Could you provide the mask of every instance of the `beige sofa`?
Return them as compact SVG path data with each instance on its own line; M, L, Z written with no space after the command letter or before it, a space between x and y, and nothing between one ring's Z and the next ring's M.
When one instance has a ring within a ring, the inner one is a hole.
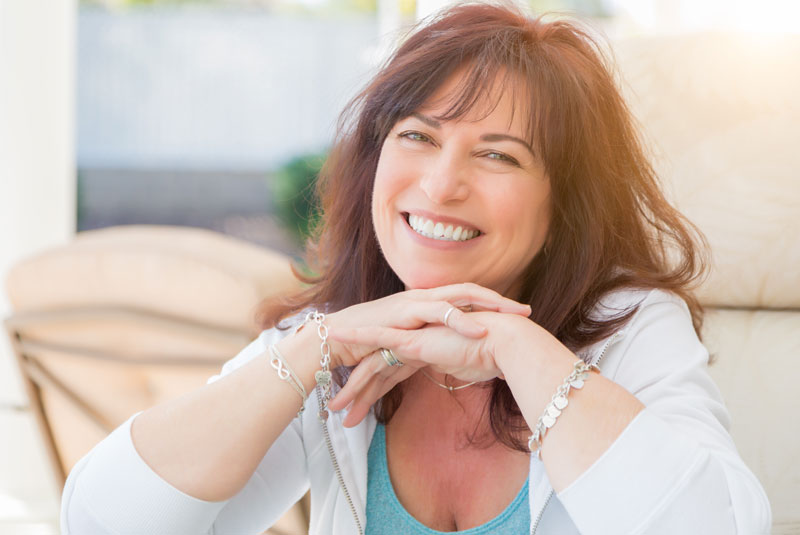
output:
M10 272L5 285L14 312L5 323L56 477L62 482L76 462L98 442L133 413L199 387L259 333L253 314L260 300L299 288L286 256L210 231L186 227L126 226L79 233L71 244L44 251L19 262ZM305 532L307 509L302 501L269 533L298 535Z
M709 310L703 339L718 361L710 368L732 415L731 431L740 453L765 487L773 509L773 534L800 533L800 467L793 456L800 450L800 392L793 368L800 355L800 119L800 36L706 34L630 39L614 44L629 100L653 148L657 167L677 205L704 231L713 249L713 272L702 288L702 300Z

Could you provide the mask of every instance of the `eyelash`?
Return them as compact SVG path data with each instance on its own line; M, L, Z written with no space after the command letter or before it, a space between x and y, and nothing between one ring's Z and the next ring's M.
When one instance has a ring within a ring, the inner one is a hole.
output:
M426 135L416 131L406 131L398 134L398 137L403 138L407 138L413 141L427 142L431 142L431 139ZM495 151L490 151L484 154L486 156L493 154L499 155L501 158L488 158L490 159L507 163L519 167L521 167L517 160L501 152ZM425 139L416 139L412 136L418 136Z

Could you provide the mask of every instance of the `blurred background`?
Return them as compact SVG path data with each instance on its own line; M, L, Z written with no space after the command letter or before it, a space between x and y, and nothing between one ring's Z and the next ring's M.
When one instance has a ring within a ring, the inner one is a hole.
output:
M52 265L31 275L16 273L15 288L7 280L21 262L51 250L63 251L82 232L132 225L202 228L289 258L298 258L314 203L309 192L335 131L337 116L412 24L448 3L437 0L13 0L0 0L0 275L9 287L0 294L0 314L5 317L31 309L20 286L51 295ZM526 4L535 12L560 12L581 18L624 50L669 39L729 44L730 35L738 36L735 55L722 51L718 57L732 62L760 53L759 65L786 54L786 40L800 33L800 3L787 0L532 0ZM61 476L52 463L69 468L58 448L58 433L41 431L53 422L42 418L41 382L25 379L18 323L0 341L0 534L57 534ZM626 64L645 78L669 75L664 66L693 55L684 43L683 54L662 55L659 66L650 68L642 55ZM750 77L746 71L730 77L691 80L719 100ZM754 101L785 98L783 74L764 69L758 75L773 78ZM673 171L679 166L664 144L654 143L654 155ZM636 108L643 123L652 111L676 115L657 106ZM697 72L714 72L720 61L694 66ZM96 269L99 256L74 269ZM782 141L796 132L796 123L787 124ZM244 328L232 348L253 333ZM176 234L177 243L189 243Z

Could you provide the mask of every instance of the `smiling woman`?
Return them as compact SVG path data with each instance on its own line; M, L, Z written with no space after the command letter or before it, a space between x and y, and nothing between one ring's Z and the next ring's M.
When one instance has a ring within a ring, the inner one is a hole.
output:
M492 91L465 116L447 121L434 119L445 116L453 104L466 73L457 70L418 111L397 122L385 138L375 174L371 210L375 233L385 259L406 288L430 288L469 281L517 299L522 273L542 246L547 235L550 216L550 183L542 161L536 158L528 142L524 112L514 114L514 101L498 80L492 85Z
M445 10L417 28L344 112L334 148L320 175L321 219L307 253L315 275L306 291L262 309L263 332L200 391L134 416L78 464L65 489L62 524L74 533L255 533L271 525L309 487L311 495L311 534L459 533L471 534L767 533L771 513L764 491L739 456L727 431L728 413L707 371L708 353L696 334L703 316L691 288L703 271L702 237L663 197L599 45L575 23L531 18L509 4L466 3Z

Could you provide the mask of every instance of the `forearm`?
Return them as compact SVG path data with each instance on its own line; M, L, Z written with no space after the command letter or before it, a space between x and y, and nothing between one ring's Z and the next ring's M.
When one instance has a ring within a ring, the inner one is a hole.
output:
M591 372L582 389L571 389L568 398L569 405L563 410L555 425L547 431L542 442L541 457L552 485L556 492L560 492L591 466L611 445L644 406L640 401L622 387L595 372ZM527 344L518 337L512 347L502 350L498 363L529 427L534 430L538 419L558 387L571 372L577 357L553 337ZM519 349L526 347L541 348L534 354Z
M132 423L131 434L134 446L141 457L161 478L188 495L207 501L222 501L230 498L243 488L272 444L288 425L301 407L301 399L291 387L280 379L269 363L270 355L266 351L250 362L215 382L176 399L151 408L139 415ZM296 335L281 340L278 347L310 394L314 385L314 373L319 367L318 341L314 329L304 329Z

